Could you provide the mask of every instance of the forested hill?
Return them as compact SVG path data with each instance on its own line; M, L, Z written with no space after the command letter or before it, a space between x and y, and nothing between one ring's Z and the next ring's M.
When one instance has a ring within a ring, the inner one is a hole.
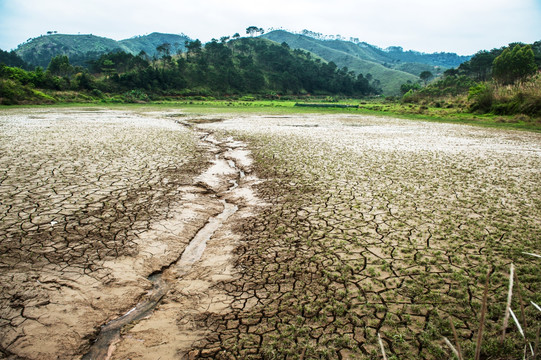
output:
M127 49L127 52L136 55L143 51L149 56L159 55L157 49L160 45L166 44L170 45L169 53L175 54L179 52L183 52L186 50L185 45L186 41L192 40L186 35L181 35L161 33L154 32L148 35L131 37L132 38L119 41L120 44Z
M399 94L401 84L408 82L417 82L422 71L429 71L435 75L441 74L445 69L456 67L471 58L467 56L462 56L452 53L440 53L428 54L412 51L404 51L399 47L394 47L384 50L364 42L345 41L340 39L322 39L312 36L300 34L295 34L281 30L277 30L260 36L279 43L286 43L292 48L308 51L327 61L336 63L340 67L346 67L355 73L370 74L373 78L378 79L385 94Z
M142 53L135 55L121 51L102 54L98 59L91 61L88 68L72 65L68 56L60 55L53 58L45 70L39 67L32 71L25 71L13 63L18 60L16 54L0 51L0 104L10 104L54 102L71 94L81 94L84 99L119 102L136 102L154 99L196 97L236 97L281 99L284 95L333 97L337 96L364 97L380 93L377 81L338 67L332 62L327 63L305 51L291 48L286 44L278 44L267 39L237 36L233 40L226 37L203 44L198 40L185 42L186 52L173 55L169 43L157 46L158 55L152 58ZM9 63L2 64L2 57Z
M307 51L327 62L333 62L340 68L344 68L357 74L362 74L370 80L377 80L383 93L387 95L399 95L401 84L419 82L419 75L424 72L429 72L435 76L441 75L446 69L456 67L471 58L450 53L425 54L413 51L405 51L400 47L394 47L384 50L364 42L335 39L325 39L309 34L316 34L305 30L303 34L294 34L286 31L278 30L261 36L278 44L287 43L291 48ZM60 55L68 56L71 65L88 66L89 62L97 59L105 53L119 51L134 55L142 52L151 58L160 55L157 49L160 45L169 44L168 52L172 55L186 51L185 43L192 40L184 35L153 33L148 35L135 37L119 41L93 35L76 35L52 34L30 39L15 50L16 54L29 65L30 69L39 66L46 68L53 57Z
M171 52L184 51L184 47L185 41L190 40L187 36L170 34L153 33L145 36L139 36L124 40L118 41L108 38L91 35L76 35L56 34L46 35L31 39L23 44L19 45L15 52L19 57L32 66L39 66L46 68L53 57L60 55L64 55L68 56L72 65L77 65L86 66L89 59L93 60L105 53L116 51L121 51L135 55L143 51L149 56L153 56L157 54L156 48L160 45L167 43L171 45Z

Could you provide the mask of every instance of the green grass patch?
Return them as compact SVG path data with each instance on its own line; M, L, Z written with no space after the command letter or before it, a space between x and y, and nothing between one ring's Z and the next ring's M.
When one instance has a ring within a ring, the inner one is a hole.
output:
M522 115L473 114L461 108L398 103L378 100L366 101L355 99L331 100L326 99L292 100L255 100L251 101L229 100L212 100L158 101L141 104L133 104L121 102L98 102L86 97L87 103L68 102L53 104L60 107L95 106L117 109L122 108L143 110L170 109L178 109L190 114L199 113L203 114L226 113L241 113L286 115L299 114L352 114L393 117L414 120L470 125L495 128L533 131L541 133L541 119ZM298 103L341 105L352 105L357 107L342 108L338 107L306 107L294 106Z

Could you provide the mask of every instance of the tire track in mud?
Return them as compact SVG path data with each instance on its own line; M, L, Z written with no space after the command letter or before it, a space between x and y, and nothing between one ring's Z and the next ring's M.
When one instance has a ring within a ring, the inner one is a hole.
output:
M224 235L220 232L225 225L230 226L231 220L240 210L247 215L256 201L251 189L251 184L258 182L255 177L246 178L246 172L250 172L250 162L249 153L244 144L230 138L222 141L217 140L211 133L200 130L185 122L177 122L196 132L207 151L214 155L210 167L195 179L194 187L202 189L208 201L218 204L221 208L218 214L208 218L205 224L194 236L184 250L179 258L151 274L148 279L153 283L154 287L145 300L121 317L110 322L102 327L100 334L89 352L82 359L109 359L122 358L136 354L141 358L154 358L158 356L154 348L151 353L143 346L135 350L129 341L137 337L138 329L136 323L143 319L148 323L152 323L153 313L164 300L173 306L167 313L177 313L183 309L186 299L175 299L175 294L184 291L178 283L190 278L198 278L198 262L207 256L205 252L209 243ZM178 343L165 341L158 353L167 356L176 353L188 353L191 349L191 342L198 340L191 330L184 347L178 348ZM203 271L205 278L211 278L208 284L203 290L207 290L217 282L214 278L221 280L224 275L223 269L218 266L212 271ZM175 329L163 323L151 325L152 330L161 334L174 332L180 327L178 322ZM217 298L223 303L223 296L213 296L206 300L206 310L210 309ZM192 291L188 296L200 303L205 294ZM125 327L135 329L134 337L129 330L122 332ZM198 310L189 317L198 317ZM233 255L221 253L222 257ZM229 244L231 250L235 247ZM188 301L192 306L194 301ZM222 304L223 309L228 308Z

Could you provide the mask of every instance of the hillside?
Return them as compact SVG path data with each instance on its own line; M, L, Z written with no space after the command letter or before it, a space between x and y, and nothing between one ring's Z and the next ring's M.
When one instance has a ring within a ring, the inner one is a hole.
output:
M463 56L452 53L443 52L427 54L410 50L404 52L402 47L394 46L395 47L390 47L384 50L387 56L399 62L427 64L429 65L438 66L449 68L453 68L457 67L464 62L469 60L472 56Z
M415 82L419 80L419 74L423 71L429 71L436 75L440 73L447 68L460 65L463 61L467 61L471 57L461 57L455 54L446 53L426 54L410 51L404 52L400 47L395 47L387 51L366 43L357 43L340 40L323 40L299 34L294 34L281 30L277 30L263 35L261 37L280 43L286 42L290 47L311 52L327 61L336 63L340 67L346 67L352 71L366 75L371 74L373 78L378 79L385 94L399 95L400 85L408 81Z
M60 54L68 56L73 64L77 64L76 58L86 54L100 54L112 51L119 50L126 51L126 48L122 47L117 41L107 38L90 35L77 35L56 34L52 35L46 35L35 38L23 44L19 45L15 52L26 62L32 65L46 68L52 58Z
M156 54L156 47L164 43L171 43L171 52L175 53L179 50L183 51L185 41L190 39L187 36L170 34L152 33L152 34L141 36L119 41L103 37L92 35L78 35L56 34L40 36L20 45L14 52L25 61L34 66L40 66L46 68L52 58L58 55L67 55L72 65L85 65L88 60L96 59L101 55L108 52L117 51L123 51L134 55L144 51L147 55L152 56Z
M154 59L140 54L135 55L124 52L103 53L87 70L72 66L67 56L60 56L52 60L46 72L39 68L29 71L0 64L0 104L11 104L53 102L60 98L71 97L77 94L86 99L96 99L115 102L145 102L153 99L195 97L237 97L278 99L299 96L333 97L337 96L364 97L380 94L378 83L339 68L335 64L315 59L310 53L279 44L267 39L246 37L227 41L214 40L203 45L198 41L189 42L188 52L178 56L169 56L164 52Z
M119 41L119 44L128 49L127 52L136 55L142 51L151 56L155 55L157 47L165 43L169 43L171 46L171 54L175 54L181 51L185 51L185 41L191 40L188 36L182 35L158 33L155 32L148 35L142 36L137 36L132 38Z
M378 81L383 93L387 95L400 95L400 85L409 82L418 82L420 73L428 70L435 75L439 75L449 68L458 66L471 58L450 53L425 54L413 51L405 51L400 47L392 47L384 50L364 42L354 42L334 39L328 40L302 34L295 34L280 30L276 30L260 37L280 44L286 42L291 48L305 50L327 62L333 62L340 68L346 67L350 71ZM186 35L152 33L151 34L118 41L108 38L91 35L77 35L55 34L37 37L19 46L15 51L18 56L32 67L39 66L46 68L52 58L58 55L67 55L72 65L88 66L89 61L97 60L103 54L116 51L122 51L132 55L137 55L142 51L151 57L164 55L157 54L156 47L168 42L171 46L169 50L171 55L186 51L185 42L191 40Z

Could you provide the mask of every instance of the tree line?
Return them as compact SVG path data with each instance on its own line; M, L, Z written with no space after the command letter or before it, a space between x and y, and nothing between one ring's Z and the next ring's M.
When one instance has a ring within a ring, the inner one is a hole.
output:
M0 78L25 86L30 85L35 88L60 91L69 90L86 91L90 94L98 95L106 93L123 94L127 92L140 94L144 97L151 96L187 96L191 95L216 96L225 96L250 94L259 95L301 95L306 94L325 95L364 96L380 93L377 82L361 74L357 75L346 68L338 68L333 62L327 63L301 50L292 50L286 43L278 44L261 38L225 38L215 40L203 45L200 40L186 41L186 53L172 54L170 45L166 43L157 47L157 55L151 57L143 52L136 55L123 52L115 52L103 54L98 58L87 62L87 66L73 66L67 56L61 55L53 58L46 69L38 68L32 71L24 71L24 64L14 63L13 54L8 53L9 61L0 66ZM0 94L5 99L8 94Z
M541 40L532 44L512 43L504 47L488 51L484 50L477 53L468 61L461 64L458 68L447 70L444 74L448 76L462 75L467 76L477 81L487 81L494 80L501 83L510 84L536 72L541 65Z
M461 97L467 97L468 111L482 113L492 113L498 115L511 115L522 114L535 117L541 116L541 64L541 40L532 44L513 43L508 46L488 51L481 51L477 53L468 61L455 68L446 70L442 77L423 87L419 84L403 84L401 88L403 94L402 101L408 103L432 103L442 107L446 101L449 107L461 102Z
M214 40L204 45L198 40L186 42L187 53L176 56L170 54L167 44L158 47L159 58L151 62L143 53L136 56L120 53L107 54L92 63L91 69L95 72L107 73L106 85L111 87L113 91L136 88L149 91L174 92L180 90L196 93L221 95L230 94L262 93L299 94L319 94L368 95L378 92L363 75L356 75L345 68L340 69L333 63L326 63L312 57L309 53L298 50L292 50L285 44L279 45L259 38L243 38L232 40L223 37L220 41Z

